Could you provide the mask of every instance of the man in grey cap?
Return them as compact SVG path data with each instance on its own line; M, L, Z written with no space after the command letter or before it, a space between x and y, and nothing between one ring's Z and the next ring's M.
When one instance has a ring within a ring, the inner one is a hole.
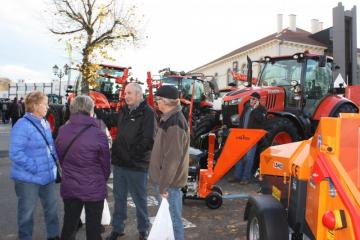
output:
M182 221L182 193L181 188L186 185L188 175L189 159L189 148L190 136L188 124L181 110L178 90L174 86L166 85L158 89L155 95L155 100L159 110L163 113L161 117L159 125L151 155L149 170L149 174L150 180L154 183L159 201L160 197L168 199L170 213L173 225L175 240L184 240L184 231Z

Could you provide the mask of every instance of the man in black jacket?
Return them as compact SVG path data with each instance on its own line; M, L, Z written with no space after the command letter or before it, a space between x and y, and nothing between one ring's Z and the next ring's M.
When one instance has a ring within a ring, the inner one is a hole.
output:
M242 119L242 127L245 128L255 129L259 129L263 128L263 125L266 119L266 115L267 111L265 107L260 104L260 96L257 92L251 93L250 101L249 105L245 109ZM256 143L246 154L235 166L234 176L228 179L229 182L239 182L242 184L248 184L251 179L251 172L253 167L257 145Z
M147 207L147 175L151 151L154 142L155 132L155 115L153 111L143 99L141 87L138 83L129 83L125 89L125 97L126 105L121 108L118 118L117 135L113 144L112 149L113 179L113 191L115 202L112 224L113 229L111 235L106 238L108 240L114 240L124 235L125 225L125 221L127 217L127 196L129 191L136 206L137 226L139 233L139 239L146 239L149 226Z

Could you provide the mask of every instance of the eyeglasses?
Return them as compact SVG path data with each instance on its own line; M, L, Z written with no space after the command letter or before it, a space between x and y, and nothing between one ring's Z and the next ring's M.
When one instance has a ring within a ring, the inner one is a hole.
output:
M155 101L157 102L163 99L160 97L155 97Z
M251 97L250 100L254 101L259 100L257 98Z

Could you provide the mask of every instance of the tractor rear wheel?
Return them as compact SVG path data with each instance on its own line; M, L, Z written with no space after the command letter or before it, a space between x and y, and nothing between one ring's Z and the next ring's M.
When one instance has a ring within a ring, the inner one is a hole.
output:
M191 135L191 140L190 145L195 148L197 148L203 150L207 150L208 146L208 141L207 134L215 128L216 124L216 119L214 115L206 115L201 117L193 123Z
M259 142L258 146L255 160L252 173L255 173L259 166L259 157L260 153L270 146L278 145L283 144L299 141L302 139L296 126L289 119L281 117L276 117L269 120L265 123L264 129L268 132L263 139Z
M265 140L267 147L277 145L284 144L301 140L302 139L296 126L289 119L280 117L275 117L267 122L265 128L268 132L266 136L265 135Z
M339 117L339 114L342 113L357 113L358 111L358 109L354 106L353 105L348 103L345 103L343 104L334 111L335 112L331 114L331 117Z

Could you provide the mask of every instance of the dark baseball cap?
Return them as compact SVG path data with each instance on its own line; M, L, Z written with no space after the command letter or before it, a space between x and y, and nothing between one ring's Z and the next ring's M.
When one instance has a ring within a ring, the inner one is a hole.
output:
M173 86L169 85L165 85L161 87L156 91L155 96L157 96L169 99L178 99L179 97L179 93L177 88Z
M260 97L259 93L255 92L253 92L250 96L255 98L260 99Z

